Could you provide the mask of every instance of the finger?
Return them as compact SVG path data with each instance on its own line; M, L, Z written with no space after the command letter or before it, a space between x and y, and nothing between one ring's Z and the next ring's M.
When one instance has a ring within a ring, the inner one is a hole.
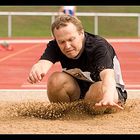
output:
M28 76L27 81L32 84L33 84L33 83L29 77Z
M125 109L123 107L117 104L114 105L114 106L122 110Z
M45 73L42 73L41 75L42 79L45 75Z
M116 103L112 102L114 103L110 103L105 106L112 107L113 107L123 110L124 108Z
M44 73L40 74L36 73L37 77L38 80L41 81L45 75Z
M30 74L29 79L32 83L36 83L37 81L32 74L31 76Z
M95 106L101 106L101 103L96 103Z
M108 104L109 103L105 101L101 101L95 104L97 106L107 106Z
M34 73L32 73L30 77L31 77L34 82L40 81L39 77L37 76L40 75L36 72Z
M27 80L29 83L33 83L32 82L29 78L28 76Z
M35 77L37 81L41 81L42 79L41 74L40 74L36 72Z
M96 103L95 106L97 107L101 107L102 105L102 103L100 102L98 103Z
M100 102L98 103L96 103L95 106L98 107L104 107L102 106L107 107L114 107L122 110L125 109L121 106L115 103L111 103L103 102L104 103Z

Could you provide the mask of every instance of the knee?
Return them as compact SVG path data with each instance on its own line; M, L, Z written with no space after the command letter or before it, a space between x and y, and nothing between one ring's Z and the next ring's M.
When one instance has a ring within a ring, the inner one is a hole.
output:
M85 99L85 100L98 102L99 101L102 99L103 93L102 95L102 90L101 85L102 87L102 82L100 81L98 82L96 82L90 86L90 87L86 94Z
M61 72L54 72L48 79L47 86L50 87L51 85L51 89L53 87L55 87L53 88L58 87L64 83L64 79Z

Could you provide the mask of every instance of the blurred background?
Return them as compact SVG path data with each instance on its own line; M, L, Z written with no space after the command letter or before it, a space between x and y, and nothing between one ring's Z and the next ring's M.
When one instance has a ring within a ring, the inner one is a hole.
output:
M52 17L51 15L44 16L40 15L35 16L29 15L13 15L9 18L11 18L11 33L8 33L8 23L8 16L6 15L0 15L0 37L9 37L7 36L16 37L50 37L51 35L50 28ZM125 37L138 37L138 25L140 24L139 19L140 21L140 17L136 16L98 16L98 34L104 37L110 38ZM80 12L101 13L124 13L129 14L136 13L140 13L140 6L76 6L77 8L76 13ZM58 12L60 6L0 6L0 12ZM97 29L95 29L95 16L77 16L82 20L85 30L92 33L97 33Z
M3 91L7 91L7 89L24 89L28 91L27 89L46 89L46 83L47 79L51 73L57 70L61 70L60 64L58 63L51 69L41 83L33 85L29 84L27 81L28 74L33 64L39 60L40 56L44 51L46 47L49 40L52 39L51 29L51 24L55 18L59 15L59 10L60 6L0 6L0 69L1 73L0 78L0 87ZM124 80L126 84L126 88L134 90L140 89L140 38L140 6L76 6L76 16L81 20L86 31L92 33L97 34L105 38L112 44L118 55L121 63L122 71Z

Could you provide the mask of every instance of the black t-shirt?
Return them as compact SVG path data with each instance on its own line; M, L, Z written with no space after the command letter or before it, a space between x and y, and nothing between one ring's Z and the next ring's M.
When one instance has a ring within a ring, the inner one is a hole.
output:
M72 59L67 57L63 54L59 48L58 44L57 44L56 40L53 40L48 43L47 46L46 50L45 50L40 59L45 59L50 61L53 63L60 61L62 68L63 68L67 70L76 68L80 69L83 73L89 73L90 77L93 81L100 81L100 77L99 74L102 70L107 68L111 69L115 69L114 68L115 63L117 67L119 67L115 72L116 74L116 82L120 85L124 85L124 82L123 84L121 73L119 62L117 58L116 54L112 46L103 38L97 35L95 35L85 32L85 41L83 45L83 51L80 56L76 59Z

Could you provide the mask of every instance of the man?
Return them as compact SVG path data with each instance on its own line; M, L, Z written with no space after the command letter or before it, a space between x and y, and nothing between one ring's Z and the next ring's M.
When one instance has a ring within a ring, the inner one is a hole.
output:
M103 38L97 35L95 35L85 32L81 22L78 18L68 15L62 15L57 18L52 25L52 32L54 39L49 42L46 49L42 55L39 61L35 64L33 66L29 74L28 82L32 83L40 82L54 63L60 61L62 66L63 70L62 72L55 72L49 77L47 85L47 92L50 102L71 102L79 99L83 99L86 101L93 102L98 109L106 107L110 108L114 108L123 109L123 106L120 104L124 104L127 98L127 93L125 89L124 84L121 73L120 65L115 52L112 46Z

